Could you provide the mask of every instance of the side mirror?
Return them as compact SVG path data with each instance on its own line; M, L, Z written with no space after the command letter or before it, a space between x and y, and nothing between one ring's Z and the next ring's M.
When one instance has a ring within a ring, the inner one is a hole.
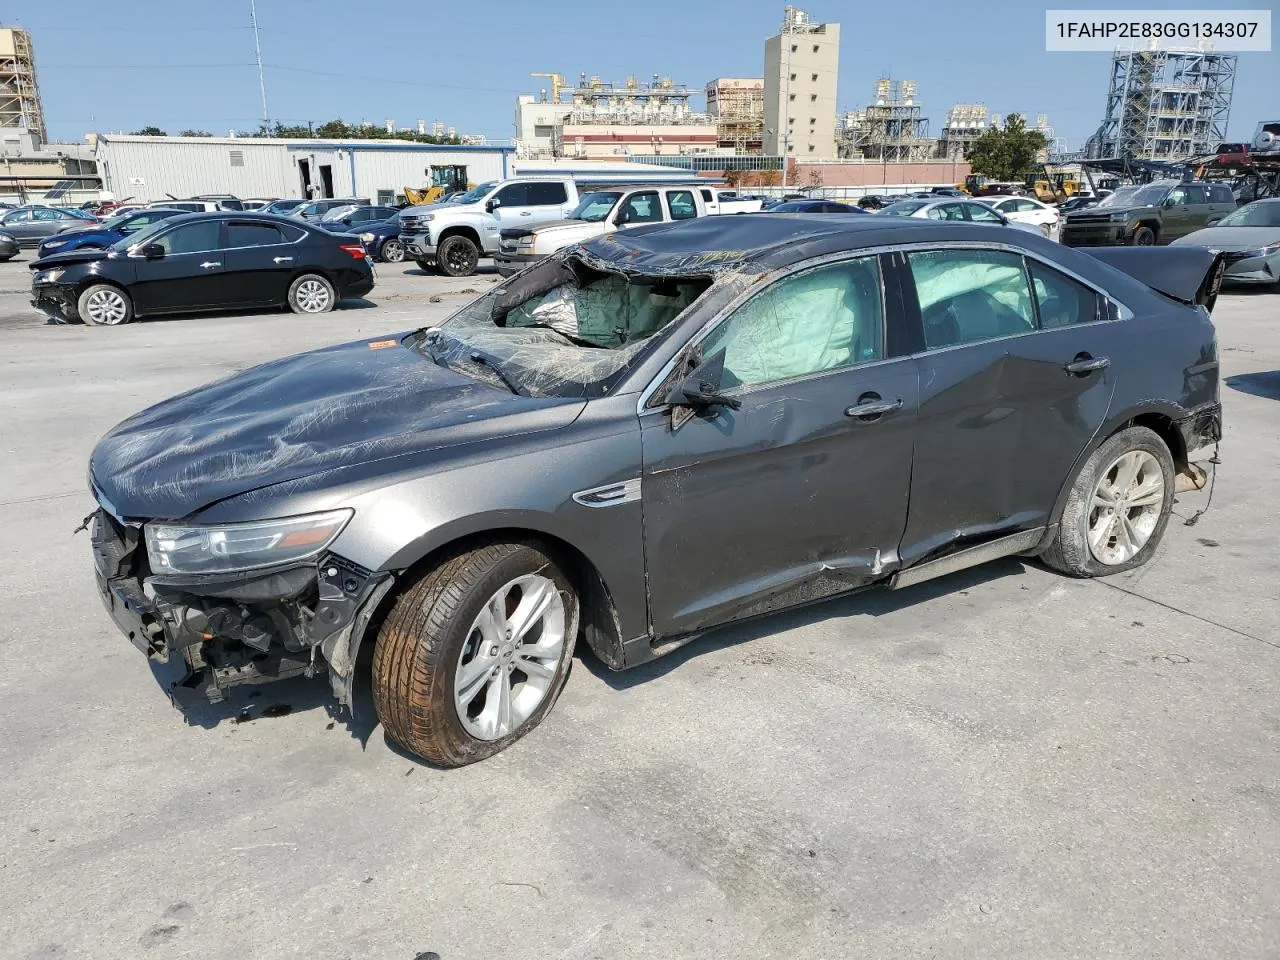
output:
M1224 215L1219 214L1209 217L1206 221L1206 227L1213 226L1217 224L1222 220Z
M164 258L166 254L163 246L157 243L148 244L142 248L141 253L144 258L150 260Z
M501 206L501 199L494 198L487 201L485 205L486 212L492 213Z
M668 393L667 400L672 409L672 428L676 429L695 415L715 406L723 406L733 410L741 409L742 404L740 400L725 395L720 392L726 350L722 348L709 358L698 362L696 367L682 380L676 383Z

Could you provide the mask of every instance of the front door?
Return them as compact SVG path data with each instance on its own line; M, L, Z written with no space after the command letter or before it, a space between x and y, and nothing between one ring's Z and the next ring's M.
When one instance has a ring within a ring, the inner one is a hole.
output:
M668 412L648 411L642 417L643 459L642 493L651 625L655 637L679 636L745 616L855 588L881 576L893 564L906 519L919 380L914 358L885 359L886 316L877 256L840 261L786 275L757 293L711 330L697 348L704 359L725 352L721 391L741 401L740 410L717 407L676 427Z
M159 245L165 252L165 256L152 259L143 258L137 250L133 255L136 259L136 281L131 291L138 310L158 313L170 310L199 309L227 304L235 294L225 282L225 252L222 237L222 220L198 220L177 226L149 240L148 245Z
M906 257L922 320L926 351L919 357L922 386L915 460L911 481L911 509L901 551L904 562L914 562L944 547L1046 524L1061 489L1076 460L1105 420L1114 388L1113 372L1107 367L1089 370L1090 362L1109 363L1108 344L1115 343L1105 307L1093 290L1042 263L1007 251L953 248L911 252ZM1082 366L1078 374L1066 370L1074 362Z

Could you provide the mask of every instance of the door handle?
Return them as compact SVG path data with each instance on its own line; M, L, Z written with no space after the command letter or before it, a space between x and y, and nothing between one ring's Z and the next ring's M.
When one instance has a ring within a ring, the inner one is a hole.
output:
M200 266L205 269L208 269L222 266L221 262L205 261Z
M279 264L285 262L292 262L294 258L292 257L276 257L272 259L274 263Z
M520 213L520 216L524 217L528 217L532 215L532 211L524 211Z
M848 407L845 411L846 416L859 419L877 417L894 412L904 406L901 398L890 401L883 400L878 397L865 399L861 399L856 405Z
M1081 354L1074 360L1064 365L1064 369L1069 375L1084 376L1096 371L1109 367L1111 361L1105 357L1093 358L1086 354Z

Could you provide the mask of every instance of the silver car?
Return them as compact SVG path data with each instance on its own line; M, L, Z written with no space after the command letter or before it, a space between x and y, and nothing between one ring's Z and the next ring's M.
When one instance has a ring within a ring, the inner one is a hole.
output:
M952 198L933 199L913 198L896 202L876 212L876 216L896 216L933 219L942 221L982 223L1005 226L1038 234L1042 231L1037 225L1012 221L987 204L974 200L963 200Z
M36 247L45 239L70 228L87 226L98 221L94 218L80 216L66 209L43 206L27 206L5 213L0 220L0 232L12 237L23 247Z
M1238 209L1205 228L1174 240L1171 244L1201 246L1225 254L1227 265L1223 280L1254 284L1280 284L1280 197L1256 201Z

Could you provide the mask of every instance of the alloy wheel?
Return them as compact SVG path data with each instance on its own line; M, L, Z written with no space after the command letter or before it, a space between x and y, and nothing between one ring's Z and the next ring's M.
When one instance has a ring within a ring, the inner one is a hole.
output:
M296 294L297 301L302 311L308 313L318 313L325 312L329 306L331 295L328 287L321 281L312 279L305 281L298 286Z
M128 306L122 294L112 289L103 289L94 292L88 299L86 303L86 309L93 324L103 325L118 325L124 321L128 313Z
M382 256L385 261L391 263L397 263L402 262L405 258L406 252L403 244L398 239L388 239L384 244L382 248Z
M1158 525L1164 505L1165 483L1161 466L1154 456L1144 450L1130 450L1119 457L1103 472L1093 492L1088 515L1088 543L1094 558L1105 565L1118 565L1127 562L1141 551Z
M472 625L462 649L455 673L454 692L456 713L467 732L478 740L493 741L510 735L536 711L551 689L565 648L567 615L564 601L554 581L537 573L516 578L497 591L483 607Z

